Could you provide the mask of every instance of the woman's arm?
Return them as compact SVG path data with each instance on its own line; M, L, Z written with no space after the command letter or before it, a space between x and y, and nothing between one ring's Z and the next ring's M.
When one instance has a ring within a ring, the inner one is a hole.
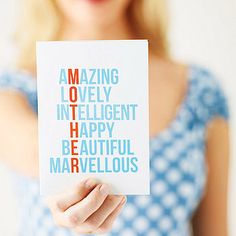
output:
M229 152L229 131L227 122L221 118L217 118L212 121L209 125L207 131L206 158L209 170L208 176L208 180L206 188L206 193L193 219L193 226L194 236L227 236L227 196L228 174Z
M24 95L23 95L18 92L5 90L0 92L0 160L12 168L28 176L34 177L38 177L38 149L37 126L37 117L36 115L28 103Z

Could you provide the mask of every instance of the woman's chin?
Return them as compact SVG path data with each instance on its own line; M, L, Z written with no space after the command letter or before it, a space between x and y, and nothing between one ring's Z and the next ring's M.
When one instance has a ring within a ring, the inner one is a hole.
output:
M115 15L106 14L105 12L99 12L88 14L86 11L86 13L75 16L74 17L69 19L70 22L74 24L72 25L77 25L79 29L80 28L87 28L88 30L91 29L103 29L108 27L114 24L120 17Z

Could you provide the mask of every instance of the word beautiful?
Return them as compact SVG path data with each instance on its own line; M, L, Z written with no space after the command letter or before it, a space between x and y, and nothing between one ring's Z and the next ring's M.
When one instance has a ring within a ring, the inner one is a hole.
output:
M111 101L113 88L119 85L119 70L116 68L101 69L89 68L74 68L60 69L59 81L60 103L56 104L56 120L68 123L68 127L69 139L63 137L61 141L61 157L50 157L50 173L134 173L138 171L138 158L132 148L132 142L128 139L123 139L114 134L124 122L135 122L137 114L138 104L115 104Z

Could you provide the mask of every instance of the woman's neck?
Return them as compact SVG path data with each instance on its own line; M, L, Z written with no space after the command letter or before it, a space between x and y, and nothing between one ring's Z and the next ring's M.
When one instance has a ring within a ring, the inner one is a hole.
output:
M65 21L64 26L63 24L62 30L59 37L59 40L102 40L123 39L130 39L135 38L135 35L131 28L129 23L125 16L123 18L118 20L112 24L104 26L99 27L97 26L79 26Z

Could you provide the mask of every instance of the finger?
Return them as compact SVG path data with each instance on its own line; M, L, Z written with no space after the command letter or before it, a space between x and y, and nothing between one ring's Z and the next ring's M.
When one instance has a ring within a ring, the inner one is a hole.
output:
M94 179L89 178L80 182L78 186L76 186L73 190L62 195L60 195L60 197L56 202L56 207L61 211L66 211L68 208L77 203L87 196L89 193L97 184L96 180Z
M63 221L70 227L75 227L76 225L80 225L91 215L101 206L108 195L110 190L109 186L105 184L99 184L83 199L81 201L67 209L63 214L64 219Z
M121 202L124 198L124 196L121 196L109 195L105 200L98 210L93 213L81 226L83 229L83 230L88 232L90 231L94 231L99 228L99 227L106 219L116 208Z
M125 204L127 200L125 196L120 203L116 208L106 219L94 233L103 234L109 232L111 230L114 223L116 219L120 213Z

